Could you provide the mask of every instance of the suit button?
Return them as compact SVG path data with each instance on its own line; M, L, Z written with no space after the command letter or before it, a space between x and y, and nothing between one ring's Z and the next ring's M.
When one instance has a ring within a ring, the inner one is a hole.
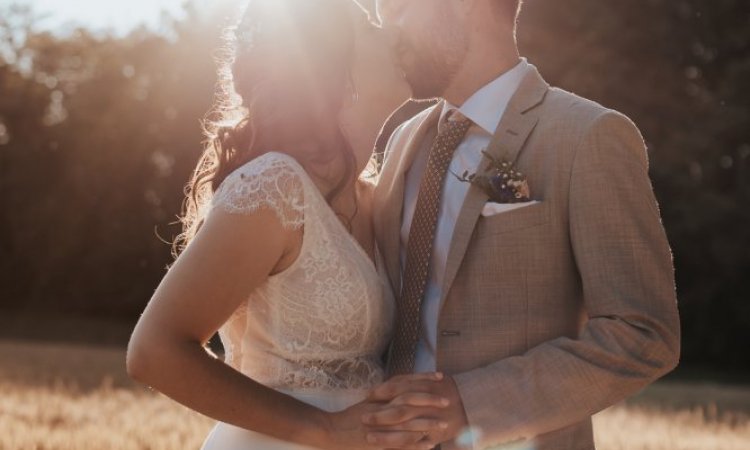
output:
M462 335L460 331L452 330L442 330L441 332L441 336L446 337L454 337Z

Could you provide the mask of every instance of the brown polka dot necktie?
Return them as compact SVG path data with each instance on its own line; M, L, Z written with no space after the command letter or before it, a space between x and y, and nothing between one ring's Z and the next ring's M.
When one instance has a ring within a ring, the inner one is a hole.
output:
M414 216L411 224L407 246L405 267L402 278L402 289L400 298L397 304L398 310L394 337L388 367L388 376L412 373L414 368L416 350L421 328L421 307L428 277L444 181L454 153L471 126L471 122L459 113L453 118L449 115L441 127L431 147L427 167L421 181Z

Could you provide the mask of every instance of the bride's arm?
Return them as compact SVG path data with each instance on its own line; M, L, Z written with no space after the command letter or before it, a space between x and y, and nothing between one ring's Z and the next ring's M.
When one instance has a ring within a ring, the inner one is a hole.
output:
M205 347L208 340L258 285L274 272L292 250L301 230L286 230L271 210L260 210L250 215L240 215L214 210L209 215L199 232L164 277L135 328L129 344L127 359L127 371L133 378L158 390L182 404L207 416L244 428L302 443L316 443L326 438L320 432L326 428L326 417L317 409L265 387L243 375L213 356Z
M252 214L240 215L217 210L212 211L196 236L170 269L158 287L133 332L127 353L127 370L131 377L158 390L181 404L217 420L299 444L328 449L368 449L377 447L366 444L366 431L361 424L361 416L375 409L373 404L361 403L339 413L328 413L259 384L218 359L206 349L206 343L248 295L270 275L289 265L296 256L302 231L283 227L277 216L269 210L261 209ZM423 448L419 445L408 445L422 436L420 430L437 428L437 423L416 421L413 432L394 434L392 442L402 448ZM430 398L417 398L412 402L414 407L424 408L437 401Z

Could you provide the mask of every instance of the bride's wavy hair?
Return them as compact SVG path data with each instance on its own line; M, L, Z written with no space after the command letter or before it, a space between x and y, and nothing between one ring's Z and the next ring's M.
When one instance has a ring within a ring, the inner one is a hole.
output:
M353 58L354 32L351 16L352 0L250 0L237 24L226 29L224 43L218 54L219 76L214 105L204 119L205 146L186 189L181 219L183 230L174 243L173 252L176 257L196 234L203 221L207 206L219 185L235 169L269 151L285 152L298 160L311 175L316 175L311 163L324 164L340 159L344 166L343 176L336 180L323 179L334 186L326 195L329 202L355 177L356 163L351 147L338 126L338 115L351 82L350 67ZM302 149L292 144L306 143Z

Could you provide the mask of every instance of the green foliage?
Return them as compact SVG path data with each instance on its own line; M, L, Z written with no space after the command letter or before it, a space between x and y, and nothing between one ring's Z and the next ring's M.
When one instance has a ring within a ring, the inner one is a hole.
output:
M222 2L212 10L200 10L187 3L183 19L166 21L163 34L140 29L121 39L80 30L63 37L35 30L36 18L27 7L0 7L0 209L0 308L134 317L141 311L170 261L170 248L156 234L170 241L179 229L174 223L182 201L182 190L201 150L201 119L211 105L216 80L214 58L229 6ZM639 125L649 145L652 175L675 258L684 337L683 362L750 368L750 355L744 348L750 337L750 280L744 276L750 269L750 181L747 174L750 155L750 91L744 85L750 77L750 4L737 0L643 0L624 2L609 0L527 1L518 32L522 50L551 83L625 112Z

